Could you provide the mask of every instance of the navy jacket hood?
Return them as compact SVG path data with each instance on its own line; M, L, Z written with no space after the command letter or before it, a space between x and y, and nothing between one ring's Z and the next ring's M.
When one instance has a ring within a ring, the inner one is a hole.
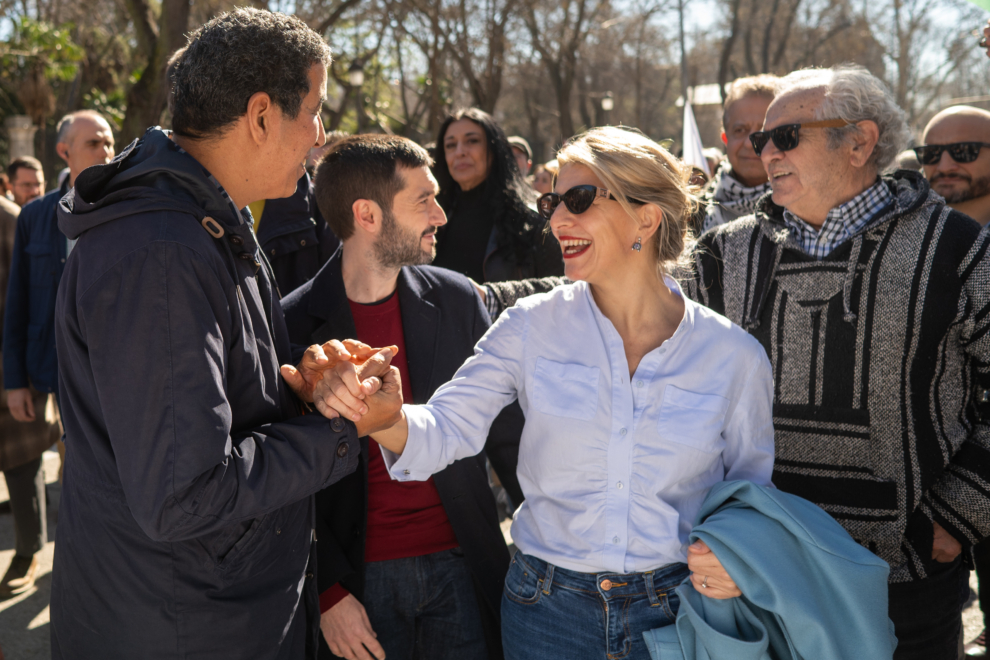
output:
M77 177L73 191L61 199L58 209L58 227L70 239L75 239L89 229L120 218L155 211L185 211L199 219L209 216L227 225L236 225L239 219L232 217L231 204L205 174L206 170L193 158L178 147L169 137L170 133L156 126L148 129L142 137L135 140L108 164L87 168Z

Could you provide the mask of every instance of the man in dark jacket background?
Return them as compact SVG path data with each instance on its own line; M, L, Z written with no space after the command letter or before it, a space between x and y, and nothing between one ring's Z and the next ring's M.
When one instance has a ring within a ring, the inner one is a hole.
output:
M280 292L285 295L311 279L336 250L340 242L330 229L320 213L316 203L310 176L307 171L299 180L293 196L280 199L262 200L249 205L257 239L271 267Z
M69 167L69 174L60 188L25 206L18 219L7 292L7 305L4 323L4 384L11 412L18 421L33 421L35 414L29 385L44 393L56 391L58 375L54 331L55 296L71 243L58 229L56 211L58 202L74 184L79 174L90 166L109 163L114 155L114 140L110 126L104 118L94 111L85 110L67 114L59 123L56 150Z
M391 481L374 438L362 437L362 462L356 472L317 494L318 580L324 641L320 653L364 660L393 656L427 660L501 658L499 606L509 557L498 522L483 455L456 462L426 482L404 483ZM302 345L352 337L374 346L399 345L398 355L391 361L403 374L403 390L407 403L425 403L473 352L474 345L490 325L488 315L469 280L463 275L429 265L435 253L435 230L447 221L435 199L437 184L430 171L432 160L425 150L403 137L358 135L335 145L320 164L316 178L317 200L332 230L343 239L343 245L316 276L282 301L291 341ZM509 453L493 453L492 460L504 481L515 482L515 464L498 461ZM504 436L521 425L497 421L489 438L505 442ZM513 407L501 417L522 413Z
M54 330L56 292L71 244L57 227L56 208L60 198L71 188L80 173L92 165L108 163L114 156L114 140L110 126L104 118L94 111L86 110L68 114L59 121L56 151L69 167L69 173L61 187L26 205L17 220L6 293L6 306L3 324L3 383L10 415L18 422L45 429L46 403L53 392L57 394L58 377ZM15 517L17 551L0 587L0 594L26 591L33 585L38 568L37 554L47 541L45 496L41 452L54 443L32 452L32 458L9 473L5 470ZM32 434L27 428L20 435Z
M322 38L295 18L256 9L239 9L213 19L198 30L169 66L173 135L152 127L111 163L86 170L59 209L59 228L77 243L67 263L58 295L56 336L60 360L60 392L68 447L52 582L51 627L53 658L292 658L315 657L318 609L313 573L313 493L353 471L360 453L357 438L378 428L300 414L300 399L311 401L320 370L331 363L318 347L310 347L298 369L288 366L291 354L279 300L252 233L238 209L257 199L292 195L308 150L324 141L320 114L331 53Z

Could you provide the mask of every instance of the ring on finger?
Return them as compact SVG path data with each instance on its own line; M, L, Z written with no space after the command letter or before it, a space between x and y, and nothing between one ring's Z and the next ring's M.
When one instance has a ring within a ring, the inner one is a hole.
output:
M702 588L706 589L708 588L707 581L709 576L706 575L703 580L701 586Z

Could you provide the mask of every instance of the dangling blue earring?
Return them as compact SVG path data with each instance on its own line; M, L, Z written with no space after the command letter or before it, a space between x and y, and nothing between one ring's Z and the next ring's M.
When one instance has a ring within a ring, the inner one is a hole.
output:
M641 241L641 237L637 237L636 241L635 242L632 246L632 250L639 252L641 251L642 245Z

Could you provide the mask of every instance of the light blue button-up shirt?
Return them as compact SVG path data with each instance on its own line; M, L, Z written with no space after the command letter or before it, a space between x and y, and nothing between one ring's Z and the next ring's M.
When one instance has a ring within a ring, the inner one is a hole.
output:
M491 424L501 409L517 398L527 418L520 445L517 474L526 499L514 514L511 535L519 550L561 567L582 572L639 572L686 560L688 535L710 486L723 480L742 479L769 486L773 466L772 370L764 349L753 337L720 315L685 298L685 315L672 337L644 356L631 380L622 340L610 321L600 312L586 283L580 282L524 299L504 313L479 342L474 354L425 406L403 406L409 425L408 441L401 457L383 450L391 475L398 480L423 480L456 460L481 452ZM673 280L666 281L673 291L680 292Z

